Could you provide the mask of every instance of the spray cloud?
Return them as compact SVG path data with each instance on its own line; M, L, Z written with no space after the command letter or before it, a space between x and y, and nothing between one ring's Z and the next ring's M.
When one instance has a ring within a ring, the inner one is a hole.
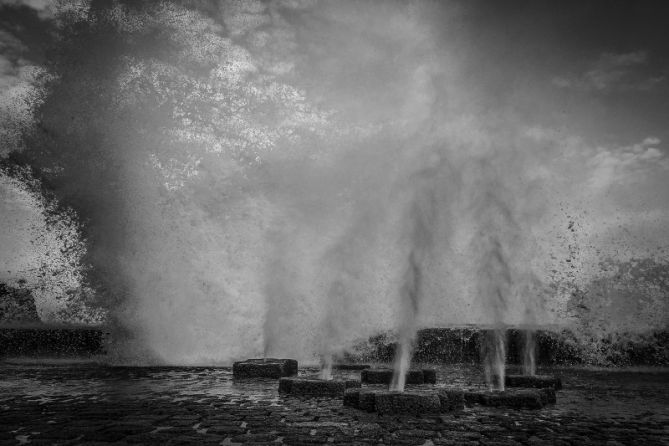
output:
M462 9L449 3L275 1L271 2L167 2L148 4L65 1L58 15L59 41L47 74L37 81L39 125L32 129L16 159L35 168L63 205L74 208L83 223L88 248L85 261L92 266L89 281L104 297L116 330L119 356L181 363L224 362L251 356L331 357L357 341L382 330L397 330L401 346L400 369L406 369L417 328L471 323L490 325L555 322L555 315L544 311L552 295L545 289L545 258L551 209L562 197L555 190L567 181L558 174L564 168L552 145L536 143L546 136L519 125L511 105L487 99L468 77L455 35Z

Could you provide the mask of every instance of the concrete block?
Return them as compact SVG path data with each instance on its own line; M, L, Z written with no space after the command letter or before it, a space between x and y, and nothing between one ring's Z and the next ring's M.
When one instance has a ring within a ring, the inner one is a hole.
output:
M543 407L547 397L543 396L541 390L531 389L517 389L495 392L485 392L478 403L485 406L500 407L505 407L517 409L539 409Z
M361 382L357 380L344 380L346 389L355 388L360 388L361 386Z
M436 384L437 379L436 376L436 370L434 369L422 369L423 375L423 382L426 384Z
M361 371L361 382L367 384L390 384L392 379L393 371L392 369L365 369Z
M449 412L454 411L463 410L465 406L465 393L463 390L459 390L443 389L438 392L438 396L440 400L441 412Z
M368 364L335 364L331 367L336 370L362 370L371 368L372 367Z
M381 414L406 414L443 413L463 410L466 404L471 405L476 404L493 407L503 407L517 409L539 409L545 406L556 402L555 390L551 388L533 389L514 389L493 392L473 390L451 389L418 390L401 392L360 388L353 388L345 390L343 405Z
M410 414L441 413L441 404L439 396L435 393L419 392L396 392L388 391L386 392L377 392L375 395L375 401L376 411L380 414Z
M279 380L279 392L295 395L306 396L318 396L343 397L347 387L355 388L353 387L360 384L356 381L352 380L326 380L315 378L284 377Z
M464 393L464 399L467 405L481 404L483 397L489 392L482 391L478 391L466 390L462 393Z
M406 384L422 384L426 381L424 381L424 377L423 370L409 370L406 375Z
M362 390L359 395L359 400L358 407L360 410L364 410L370 412L374 412L376 409L376 393L378 392L372 391Z
M347 388L344 393L343 401L343 405L350 407L359 408L360 395L361 391L360 388Z
M391 384L393 373L393 369L365 369L361 371L361 382L367 384ZM436 371L431 369L425 369L423 370L408 370L406 377L406 384L415 385L413 384L436 383Z
M560 377L549 375L507 375L505 378L505 383L506 387L515 387L538 388L546 388L551 387L557 390L562 390L562 382Z

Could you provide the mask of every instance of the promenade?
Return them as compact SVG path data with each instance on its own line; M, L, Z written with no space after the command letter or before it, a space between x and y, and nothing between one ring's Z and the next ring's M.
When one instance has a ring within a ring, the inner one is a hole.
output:
M111 367L92 364L56 364L0 363L0 445L69 445L152 444L159 445L198 444L207 445L311 445L315 444L454 445L669 445L669 369L659 369L599 371L583 369L542 369L563 376L564 389L558 393L558 404L539 410L518 410L472 406L459 413L434 416L381 416L342 406L342 399L303 399L279 395L275 380L235 381L229 368ZM443 366L438 369L438 383L450 386L482 386L479 370L474 366ZM360 374L352 370L339 375L355 378Z

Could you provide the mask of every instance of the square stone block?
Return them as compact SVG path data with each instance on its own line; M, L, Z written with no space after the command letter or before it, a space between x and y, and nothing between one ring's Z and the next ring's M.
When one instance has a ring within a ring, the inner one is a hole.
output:
M360 410L364 410L368 412L374 412L376 409L376 403L375 405L376 395L377 391L360 390L362 391L359 394L359 400L358 407Z
M464 393L464 399L467 405L481 404L481 402L487 392L483 391L478 391L466 390L462 393Z
M359 382L352 380L325 380L317 378L282 377L279 381L279 392L303 396L318 396L343 397L347 388L355 388L356 384L359 388Z
M365 369L361 371L361 382L367 384L391 384L394 371L391 369ZM412 369L407 372L406 377L406 384L412 385L429 383L430 384L436 383L436 371L432 369L426 369L420 370Z
M538 388L546 388L551 387L557 390L562 390L562 385L561 378L559 377L548 375L507 375L505 378L505 383L506 387L515 387Z
M376 411L380 414L410 414L441 413L441 402L439 396L435 393L413 392L392 392L377 392L375 395L375 401Z
M544 405L544 401L547 401L547 397L540 390L534 389L516 389L497 392L492 392L484 393L478 403L485 406L500 407L507 407L517 409L541 409Z
M422 384L426 381L424 381L424 377L423 370L409 370L406 375L406 384Z
M391 380L392 380L393 370L389 369L365 369L361 371L361 382L365 384L390 384Z
M296 360L286 359L265 358L263 359L249 359L245 361L237 362L233 363L233 378L268 378L277 379L283 377L297 375L298 364Z
M426 384L436 384L437 379L436 374L436 370L434 369L422 369L423 375L423 382Z
M438 391L438 396L440 400L441 408L441 412L449 412L454 411L463 410L465 406L465 394L463 390L455 390L446 389Z
M339 370L362 370L371 368L372 367L368 364L334 364L332 369Z
M284 377L279 379L279 385L278 389L279 393L291 393L292 388L293 378L291 377Z
M361 391L360 388L349 388L345 390L343 400L343 405L350 407L359 408L359 404L360 396Z
M355 388L360 388L361 386L361 382L357 380L344 380L346 389Z

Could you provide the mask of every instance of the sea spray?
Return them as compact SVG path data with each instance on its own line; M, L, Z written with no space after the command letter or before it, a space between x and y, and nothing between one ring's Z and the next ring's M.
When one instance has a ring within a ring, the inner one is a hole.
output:
M505 327L498 327L483 331L483 338L481 344L481 358L484 368L484 376L490 390L504 390L505 386L505 370L506 348L506 332Z
M326 380L332 380L333 378L332 372L333 368L333 354L327 354L322 357L321 363L321 368L319 374L319 378Z
M416 331L416 319L419 308L419 295L420 271L416 265L413 252L410 257L410 267L407 272L407 276L404 288L403 288L399 295L404 299L401 307L403 310L403 318L399 325L397 346L395 354L394 365L394 370L390 386L390 390L403 391L406 379L406 374L409 369L415 341Z
M478 230L472 241L474 250L477 254L477 288L483 303L489 308L491 330L486 331L481 347L482 360L484 367L486 381L491 389L504 390L506 351L506 336L505 327L509 323L510 305L517 293L518 287L525 284L519 280L524 269L518 271L514 266L514 256L520 256L523 246L523 238L512 211L515 202L507 196L508 192L502 185L500 173L486 158L477 163L476 168L481 169L480 183L473 204L473 211L477 217Z
M433 188L440 183L434 181L435 173L440 169L444 168L444 164L436 159L431 167L417 172L416 180L424 183L407 211L408 226L410 230L408 237L410 251L408 256L407 267L399 296L401 300L401 311L398 332L398 346L395 355L394 372L390 386L391 390L403 391L413 352L418 324L418 319L421 301L424 297L424 271L425 265L432 260L431 251L433 247L437 210L436 194Z
M73 207L84 224L91 283L110 312L117 354L138 362L217 363L263 355L312 359L337 353L374 333L392 330L401 336L399 369L407 369L416 328L461 323L490 324L524 316L518 292L507 290L507 274L522 283L522 276L514 272L541 255L540 250L528 255L517 248L541 213L533 168L540 162L534 145L517 148L503 144L516 136L498 130L507 124L492 111L490 122L470 103L468 79L458 78L458 61L429 19L435 3L396 4L339 2L274 4L256 2L226 3L224 19L205 9L163 2L156 4L99 3L83 14L62 13L50 76L40 91L39 120L20 160L42 173L63 205Z
M522 349L522 370L524 375L536 375L536 337L535 330L530 329L522 330L522 338L523 342Z

